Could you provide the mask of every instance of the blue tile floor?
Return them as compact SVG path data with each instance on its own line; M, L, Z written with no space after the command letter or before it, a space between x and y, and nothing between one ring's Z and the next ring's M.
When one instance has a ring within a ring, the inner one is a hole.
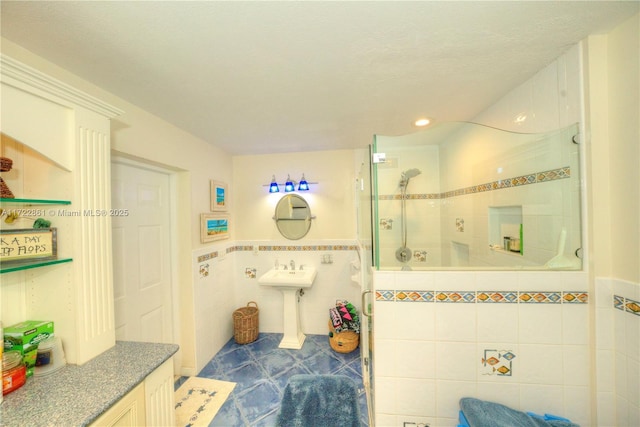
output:
M283 334L271 333L260 333L256 342L239 346L232 338L201 371L198 376L237 383L232 393L211 423L209 427L274 426L287 381L294 374L332 374L345 375L353 379L358 386L362 426L368 426L368 419L365 394L362 381L359 349L347 354L337 353L331 349L327 335L308 335L301 350L280 349L278 346Z

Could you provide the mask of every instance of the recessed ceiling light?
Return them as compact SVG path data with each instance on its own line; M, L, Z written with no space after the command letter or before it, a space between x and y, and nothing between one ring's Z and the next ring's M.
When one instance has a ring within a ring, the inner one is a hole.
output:
M430 119L426 118L423 118L416 120L414 124L416 125L415 126L421 127L426 126L431 122Z

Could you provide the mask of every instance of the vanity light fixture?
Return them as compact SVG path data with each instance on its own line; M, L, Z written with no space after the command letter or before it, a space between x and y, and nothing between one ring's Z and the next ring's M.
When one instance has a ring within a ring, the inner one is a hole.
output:
M272 180L269 186L269 191L270 193L274 193L279 192L279 188L275 178L275 175L273 175L272 178Z
M295 186L289 175L287 176L287 180L285 183L285 192L291 192L295 190Z
M307 191L309 190L309 186L308 183L305 178L304 173L303 173L302 177L299 183L298 190L299 191Z
M275 175L272 175L272 179L270 184L263 184L263 186L269 188L269 193L278 193L281 191L280 188L284 187L284 192L288 193L296 191L308 191L311 189L310 184L319 184L316 182L310 182L306 180L304 172L299 182L291 179L289 173L285 183L278 183L276 180Z

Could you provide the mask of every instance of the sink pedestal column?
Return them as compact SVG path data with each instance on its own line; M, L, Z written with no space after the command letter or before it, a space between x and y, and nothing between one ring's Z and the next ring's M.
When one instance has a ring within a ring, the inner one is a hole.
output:
M301 328L299 312L299 304L298 299L299 289L295 288L279 288L283 292L284 306L284 336L279 345L279 348L296 349L301 349L305 340L306 336L302 333Z

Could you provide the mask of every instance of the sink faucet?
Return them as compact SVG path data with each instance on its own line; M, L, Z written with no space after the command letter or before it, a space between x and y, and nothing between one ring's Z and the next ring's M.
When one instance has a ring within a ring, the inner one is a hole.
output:
M291 260L290 263L291 270L295 270L295 264L294 260Z

